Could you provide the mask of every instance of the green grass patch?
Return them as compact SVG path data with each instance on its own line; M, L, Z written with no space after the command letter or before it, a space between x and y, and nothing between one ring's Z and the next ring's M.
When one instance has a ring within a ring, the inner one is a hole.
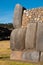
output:
M0 61L0 65L43 65L43 63L30 63L24 62L12 61Z

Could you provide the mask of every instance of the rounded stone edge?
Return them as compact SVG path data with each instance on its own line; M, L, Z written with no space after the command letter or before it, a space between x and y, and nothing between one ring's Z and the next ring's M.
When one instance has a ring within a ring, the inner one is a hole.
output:
M14 48L14 34L16 35L16 33L17 33L18 29L15 29L11 32L11 35L10 35L10 48L11 48L11 50L13 50L14 51L15 48ZM15 32L15 33L14 32ZM13 42L13 43L12 43Z
M21 27L22 23L22 22L23 10L26 9L19 4L16 4L14 11L13 23L13 27L16 28L17 28ZM17 9L17 10L16 11L16 9ZM16 15L16 13L17 13L17 14ZM17 16L17 17L16 18L16 16ZM17 24L16 25L16 23L17 23Z

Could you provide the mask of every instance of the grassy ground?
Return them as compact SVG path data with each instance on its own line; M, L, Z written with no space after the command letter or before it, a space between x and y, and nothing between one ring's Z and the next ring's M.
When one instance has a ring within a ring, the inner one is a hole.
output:
M10 42L8 41L0 41L0 59L8 59L10 56Z
M36 63L37 64L33 63L26 63L22 62L12 61L0 61L0 65L43 65L42 63L40 64L39 62L38 64Z
M43 63L30 63L17 61L11 61L10 58L10 52L11 54L10 45L10 41L0 41L0 65L43 65Z

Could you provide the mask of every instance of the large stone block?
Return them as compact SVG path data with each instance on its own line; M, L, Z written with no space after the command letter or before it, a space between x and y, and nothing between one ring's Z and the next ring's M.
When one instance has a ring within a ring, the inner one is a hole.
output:
M10 41L10 46L12 50L21 50L25 49L25 38L26 28L18 28L20 29L16 29L12 31Z
M18 29L14 29L11 33L10 40L10 46L11 50L14 50L15 48L15 38L18 31Z
M28 51L24 50L26 51L11 51L10 59L13 60L18 60L25 61L38 62L39 60L39 52L38 52L34 50L26 50Z
M11 51L10 59L13 60L22 60L21 57L23 52L21 51Z
M23 9L21 5L17 4L15 7L14 16L13 26L14 28L18 28L21 27L22 21L22 17Z
M39 52L35 51L25 51L24 53L23 51L22 58L22 59L27 61L38 62L39 60Z
M43 23L38 23L37 33L36 40L36 50L41 51L43 51Z
M26 36L25 41L25 47L26 49L33 48L35 47L35 43L36 31L36 26L37 28L36 23L29 23L27 26Z

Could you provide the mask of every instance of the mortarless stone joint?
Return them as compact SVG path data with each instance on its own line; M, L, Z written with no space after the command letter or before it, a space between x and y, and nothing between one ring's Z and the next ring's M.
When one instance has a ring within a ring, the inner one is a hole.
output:
M43 8L34 8L30 10L27 9L26 11L26 8L23 7L19 4L18 3L15 7L14 14L13 25L14 29L11 33L10 40L10 47L12 51L11 52L10 58L11 60L15 60L28 61L35 62L42 61L43 63Z

